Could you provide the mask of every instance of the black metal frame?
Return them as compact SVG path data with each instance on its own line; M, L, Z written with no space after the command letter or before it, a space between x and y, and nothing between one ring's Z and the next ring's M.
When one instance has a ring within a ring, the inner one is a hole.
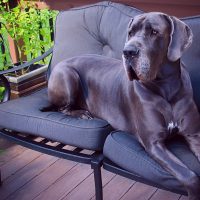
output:
M173 192L179 194L187 196L187 192L180 191L174 189L174 190L166 188L161 185L157 184L124 169L118 166L105 157L104 159L102 152L94 152L91 154L81 153L84 149L76 147L72 150L63 149L69 145L65 144L59 143L57 141L47 140L49 139L39 137L40 136L35 136L5 129L1 129L0 132L0 136L8 140L20 145L36 151L50 155L80 163L89 164L93 170L94 173L95 191L96 200L103 200L103 191L102 182L101 167L103 166L104 169L111 172L132 180L136 181L155 187L165 190ZM56 146L49 145L48 142L52 143L57 142ZM0 177L1 179L1 172L0 170ZM0 186L2 183L0 179ZM38 137L39 139L41 140L37 141Z
M41 60L42 60L53 52L53 47L50 48L50 49L40 56L28 62L26 62L18 66L12 66L14 67L7 70L4 70L0 71L0 75L2 75L13 72L23 69L30 66L31 65Z
M42 60L53 52L53 47L50 48L50 49L40 56L28 62L26 62L18 66L14 66L11 68L7 70L4 70L0 71L0 80L3 84L4 88L5 86L5 91L3 101L1 102L5 102L9 100L10 98L10 91L11 93L10 85L6 77L5 78L5 74L11 73L25 68L30 66L35 63L41 60Z
M96 193L96 200L101 200L103 199L102 194L102 190L101 171L102 161L103 159L102 152L94 152L91 154L82 153L83 149L76 147L75 146L74 150L68 150L63 148L69 145L65 144L59 143L56 141L48 140L48 139L35 136L27 134L23 134L19 132L11 131L6 129L2 129L1 131L0 129L0 136L13 142L20 145L36 151L50 155L69 160L90 165L94 172L95 187ZM57 142L56 146L48 145L49 141L51 143ZM38 137L41 140L37 141ZM1 178L1 173L0 176Z
M1 75L0 76L0 80L3 84L4 88L5 86L5 91L4 96L2 102L5 102L9 100L10 98L10 91L11 91L9 82L8 81L5 76Z

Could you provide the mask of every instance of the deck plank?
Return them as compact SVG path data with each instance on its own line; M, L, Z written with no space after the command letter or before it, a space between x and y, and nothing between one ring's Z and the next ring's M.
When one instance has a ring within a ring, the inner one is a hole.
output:
M78 185L88 177L92 172L92 171L89 165L83 164L78 164L62 177L48 188L48 189L42 192L35 200L45 200L43 199L54 200L59 199L68 194Z
M76 163L70 161L62 160L64 159L60 159L52 165L44 171L44 172L33 179L17 191L10 196L9 197L8 199L11 200L26 200L33 199L35 198L52 185L68 171L73 168L76 164Z
M167 200L179 200L179 199L181 195L177 194L167 191L161 190L160 189L149 199L152 200L160 200L158 199Z
M92 173L90 176L85 179L85 181L84 181L71 191L68 195L61 198L59 199L66 200L88 200L95 196L94 178L94 174ZM104 187L110 180L116 175L114 174L104 170L102 170L102 183Z
M11 176L2 183L4 184L0 188L1 199L5 199L13 193L20 189L23 186L35 177L39 175L41 173L47 168L58 160L58 158L50 156L44 155L42 155L32 162L20 170L12 176Z
M13 200L81 200L95 200L95 193L93 173L89 165L81 164L47 155L36 152L16 145L7 149L4 154L0 154L1 168L4 181L2 187L0 187L0 199ZM180 200L188 200L188 197L183 196L162 190L137 182L125 178L114 174L102 169L103 192L105 200Z
M123 200L149 200L152 195L156 192L157 188L153 187L137 182L131 187L131 189L120 199Z
M122 177L118 175L117 175L104 187L103 192L103 196L105 200L113 200L120 199L132 186L132 185L136 182L129 179Z
M22 168L24 167L37 158L43 154L40 153L35 151L29 150L31 149L27 149L19 155L12 159L8 162L5 164L1 166L2 175L2 179L3 181L7 179L10 176L14 174Z
M19 155L27 149L23 147L18 145L13 145L13 146L7 149L0 154L0 167L8 162L12 159Z
M80 200L78 199L84 200L88 200L92 198L94 196L95 192L94 182L93 173L88 177L76 187L69 193L66 195L62 195L64 196L59 199L63 200Z

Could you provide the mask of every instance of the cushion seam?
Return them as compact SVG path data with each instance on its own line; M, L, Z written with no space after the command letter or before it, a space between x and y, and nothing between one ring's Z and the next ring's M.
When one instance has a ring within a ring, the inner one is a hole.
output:
M65 125L77 128L88 129L98 129L96 128L101 129L103 129L108 127L112 127L108 124L107 125L100 127L100 126L92 128L87 128L78 126L70 125L65 123L57 122L53 120L48 119L43 117L39 117L27 115L15 113L10 112L6 111L4 111L0 109L0 112L8 113L14 115L18 116L17 115L31 118L31 117L36 119L40 119L52 122L63 125Z

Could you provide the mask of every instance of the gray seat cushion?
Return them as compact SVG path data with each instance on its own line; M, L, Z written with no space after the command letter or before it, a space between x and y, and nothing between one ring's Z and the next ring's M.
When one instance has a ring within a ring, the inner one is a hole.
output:
M127 133L119 131L115 131L110 134L106 139L103 152L105 157L106 157L119 166L152 182L169 189L174 190L185 192L183 186L170 174L166 171L155 161L148 155L144 149L139 143L135 137ZM197 173L200 177L200 164L184 142L180 140L178 141L172 141L168 144L168 148L181 160L191 169Z
M94 54L103 55L114 58L121 59L123 46L125 41L126 35L126 30L129 22L131 18L143 12L140 10L121 4L111 2L107 1L103 1L98 3L68 10L59 13L56 20L55 42L53 52L52 60L50 66L51 70L59 62L64 59L69 58L75 56L86 54Z
M44 106L48 106L47 94L47 90L43 89L29 96L9 101L5 103L0 104L0 127L31 134L41 136L53 140L78 147L94 150L102 150L103 145L105 140L111 129L110 125L106 121L99 119L95 119L89 120L73 118L62 114L58 112L41 112L39 109Z

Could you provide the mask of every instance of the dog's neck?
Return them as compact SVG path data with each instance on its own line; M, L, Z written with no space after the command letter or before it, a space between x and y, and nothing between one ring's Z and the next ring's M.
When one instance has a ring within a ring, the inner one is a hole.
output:
M170 83L175 80L180 81L181 74L181 70L180 65L181 67L180 59L174 62L172 62L167 59L163 64L161 64L160 70L157 75L156 80L155 78L154 82L161 82L161 83L163 82L171 85ZM175 85L172 86L175 87Z
M175 62L172 62L168 60L166 60L163 63L157 76L156 79L148 83L145 83L146 88L147 87L157 94L161 96L169 102L172 102L175 96L180 89L181 87L181 76L180 59Z

